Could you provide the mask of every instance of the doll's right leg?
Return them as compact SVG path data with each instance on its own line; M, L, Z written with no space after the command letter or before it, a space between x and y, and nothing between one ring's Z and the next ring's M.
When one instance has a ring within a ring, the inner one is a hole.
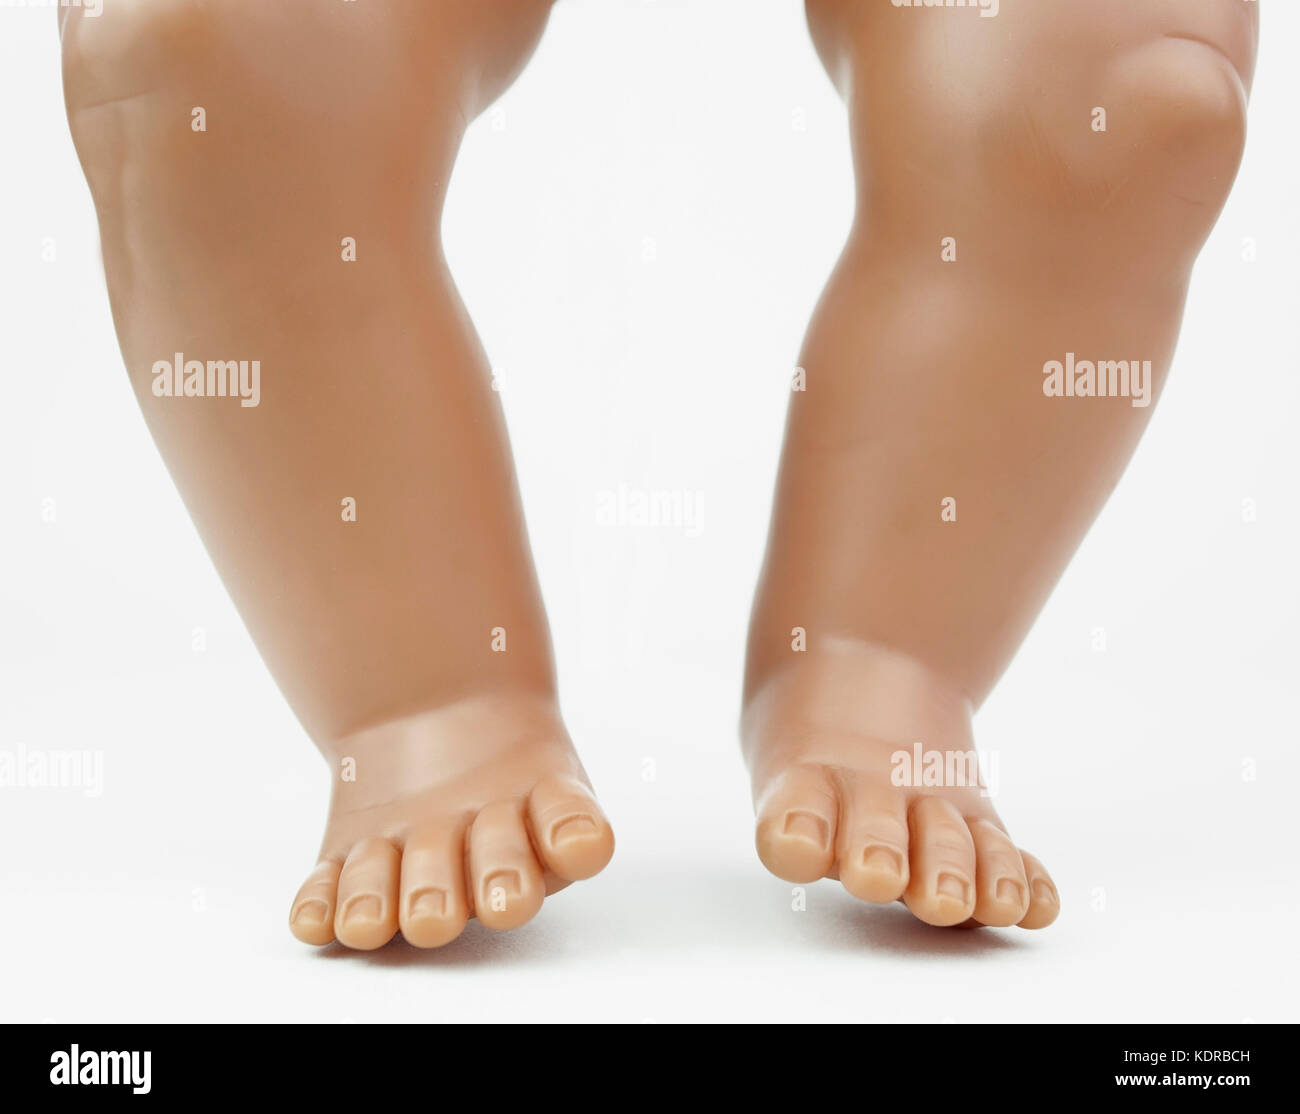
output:
M72 132L98 210L111 303L125 363L148 424L209 552L281 689L336 775L320 859L291 906L291 931L307 943L377 948L400 930L414 944L434 947L455 937L472 914L494 929L514 927L535 915L547 893L600 871L612 854L612 837L558 714L548 633L528 549L504 425L483 354L444 263L439 228L446 185L465 125L506 87L527 61L547 21L550 0L388 0L383 4L322 4L299 0L119 0L96 19L77 9L62 10L65 89Z

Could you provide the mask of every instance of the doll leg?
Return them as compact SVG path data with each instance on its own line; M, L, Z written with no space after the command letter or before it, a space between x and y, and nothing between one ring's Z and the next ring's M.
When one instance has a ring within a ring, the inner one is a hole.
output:
M1003 670L1128 461L1168 371L1193 263L1225 200L1241 155L1257 28L1257 5L1225 0L1006 0L985 8L897 7L882 0L807 0L814 42L848 106L857 175L858 209L846 248L810 325L791 408L767 557L752 617L742 731L758 816L757 845L762 860L778 876L799 883L830 875L866 902L902 901L928 923L1046 926L1060 909L1056 889L1040 862L1017 849L984 793L960 775L929 786L908 764L916 742L951 770L970 769L971 717Z
M335 774L332 799L317 864L291 904L290 929L303 942L374 949L400 931L419 947L448 943L472 916L499 930L528 921L551 891L599 872L612 855L612 836L559 716L548 631L531 563L504 425L483 353L448 272L439 240L443 195L464 128L524 67L547 21L550 0L387 0L382 4L322 4L299 0L118 0L96 18L63 9L63 55L69 120L100 220L109 292L125 365L151 431L212 558L282 691Z

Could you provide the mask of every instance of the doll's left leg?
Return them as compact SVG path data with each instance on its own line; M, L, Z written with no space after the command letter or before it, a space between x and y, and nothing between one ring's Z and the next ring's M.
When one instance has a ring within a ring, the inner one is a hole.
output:
M807 0L814 41L848 105L858 182L858 218L808 332L791 409L769 547L751 627L742 736L758 815L757 850L771 871L795 883L832 875L864 901L903 901L928 923L1045 926L1057 916L1059 895L1041 863L1019 850L970 774L971 717L1006 665L1127 462L1170 364L1192 265L1223 204L1240 159L1257 29L1257 4L1230 0L1012 0L961 7L896 6L885 0Z

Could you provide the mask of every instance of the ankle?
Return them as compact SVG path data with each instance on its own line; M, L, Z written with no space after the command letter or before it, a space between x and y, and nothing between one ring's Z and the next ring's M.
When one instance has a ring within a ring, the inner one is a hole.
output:
M882 644L840 635L821 638L801 650L792 649L778 658L751 645L742 715L742 735L747 739L757 734L759 724L777 720L897 742L917 738L969 739L974 702L954 681L917 656Z

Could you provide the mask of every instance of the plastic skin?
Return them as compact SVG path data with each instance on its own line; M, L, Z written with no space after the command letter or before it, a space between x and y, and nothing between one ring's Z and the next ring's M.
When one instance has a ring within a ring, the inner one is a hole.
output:
M807 334L791 405L770 540L750 630L742 736L756 804L758 854L772 872L797 884L830 875L865 902L902 901L926 923L1042 927L1057 918L1060 895L1041 862L1017 849L986 795L962 773L974 744L970 719L1002 672L1129 459L1169 369L1192 265L1226 198L1242 152L1259 6L1223 0L1003 0L992 18L977 8L898 7L883 0L807 0L814 43L848 107L857 177L857 217ZM941 758L945 776L931 785L901 758L917 745Z
M118 2L96 19L63 9L63 56L69 121L98 212L110 297L125 364L151 432L219 572L279 686L336 776L318 863L291 904L290 929L305 942L375 949L400 932L415 946L445 945L475 916L491 929L513 928L536 914L546 894L603 869L614 840L558 713L549 634L535 582L503 421L484 356L444 263L439 228L444 191L465 126L511 83L530 55L550 14L547 0L384 0L383 4L248 0ZM156 364L186 364L213 361L259 362L258 396L176 396L174 373L157 374Z
M550 641L528 549L504 426L483 355L439 245L442 202L464 129L519 74L545 27L550 0L386 0L381 4L275 0L118 0L93 19L77 8L60 9L68 119L99 216L110 299L124 361L150 430L220 574L278 684L335 775L319 860L290 905L290 929L303 942L375 949L399 933L418 947L449 943L472 916L499 930L525 923L555 889L599 872L613 855L613 836L558 713ZM898 756L916 746L959 759L973 752L971 721L1123 470L1168 371L1191 267L1226 197L1241 154L1258 6L1229 0L1012 0L961 8L900 7L883 0L808 0L814 43L848 106L858 179L858 216L809 330L792 404L769 546L752 618L742 725L763 863L792 883L834 876L865 902L901 901L929 924L1048 925L1060 899L1042 864L1019 851L977 785L898 780ZM1125 394L1097 397L1098 368L1125 362Z

